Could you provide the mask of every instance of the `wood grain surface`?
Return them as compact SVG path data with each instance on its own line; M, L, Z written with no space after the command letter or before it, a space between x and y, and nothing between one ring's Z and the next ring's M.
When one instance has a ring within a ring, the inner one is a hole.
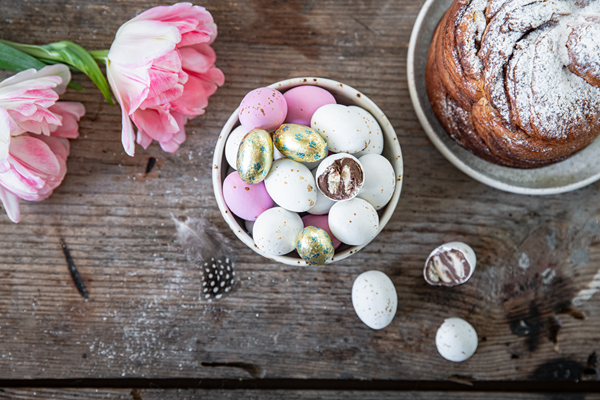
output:
M404 392L340 391L324 391L302 390L293 391L281 390L264 391L250 390L201 390L119 389L40 389L0 389L0 400L36 400L40 399L71 400L85 399L90 400L209 400L234 399L263 400L329 400L336 399L359 400L389 400L393 399L408 400L479 400L483 398L490 400L503 400L509 398L516 400L596 400L600 399L600 395L580 393L566 393L562 394L544 393L537 394L525 393L494 393L470 392Z
M213 46L227 81L210 100L206 113L187 124L188 140L176 154L166 154L155 144L146 151L138 147L134 159L125 154L120 143L120 109L110 106L84 76L76 74L73 79L86 89L82 92L68 91L65 98L84 102L87 112L80 125L81 138L73 141L66 180L49 199L40 203L21 202L22 222L16 225L0 214L0 377L4 379L95 378L276 378L422 380L598 380L600 320L600 183L563 195L538 197L509 194L485 186L460 173L434 149L419 125L410 102L406 78L406 55L410 32L423 0L385 1L257 0L245 2L211 0L203 3L218 23L219 36ZM292 267L265 260L236 240L219 214L213 195L211 177L212 152L222 125L249 90L283 79L301 76L318 76L339 80L365 93L386 113L397 132L405 160L405 180L398 208L384 231L366 248L349 259L323 267ZM155 1L5 0L0 3L0 38L36 45L70 38L89 49L108 49L119 26L143 10L161 3ZM174 219L203 216L236 243L238 284L231 296L210 304L199 299L200 277L197 267L188 263L175 239ZM373 269L387 273L395 284L399 299L397 315L389 327L378 332L365 327L354 313L350 296L352 283L361 272ZM477 269L468 284L453 288L429 287L422 278L423 262L434 247L456 239L471 244L478 256ZM438 356L434 341L436 330L445 318L457 316L470 321L481 339L476 354L464 363L452 363ZM89 292L87 301L79 294L69 275L60 240L66 243ZM203 398L202 393L155 397L150 392L142 398ZM128 398L129 393L106 391L106 398ZM33 398L7 391L0 398ZM159 160L149 173L145 173L151 156ZM303 392L292 398L312 398ZM348 398L372 398L363 393ZM55 398L70 398L66 391Z

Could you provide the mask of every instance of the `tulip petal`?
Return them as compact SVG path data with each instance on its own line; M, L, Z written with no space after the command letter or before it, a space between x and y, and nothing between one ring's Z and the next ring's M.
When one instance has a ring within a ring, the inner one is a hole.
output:
M222 85L224 76L218 68L211 68L208 74L198 75L191 72L187 83L184 86L184 91L181 97L171 102L172 109L185 115L194 116L204 114L204 109L208 104L208 99L217 89L217 85L214 80L209 80L204 77L208 76L214 79Z
M78 124L79 118L85 114L85 108L81 103L71 102L58 102L53 106L48 109L61 117L61 125L51 127L51 135L56 136L74 139L78 137L79 133L78 132L79 127Z
M0 164L4 164L7 158L9 153L9 149L11 138L11 124L10 117L6 110L0 108ZM3 169L5 168L1 168L0 171Z
M0 199L4 207L9 218L12 222L17 223L20 221L20 213L19 200L18 196L17 196L1 186L0 187Z
M132 118L137 127L145 132L149 136L155 140L162 141L167 141L171 140L172 136L179 131L179 127L176 121L169 111L169 107L168 105L162 106L136 110L132 116Z
M108 54L108 59L123 66L131 68L145 65L175 49L176 45L181 39L181 35L176 27L156 21L146 20L132 22L131 21L123 25L119 30Z
M159 142L162 149L167 152L173 153L178 150L181 144L186 141L185 125L187 121L186 116L176 112L171 112L172 115L177 123L179 127L179 131L173 135L170 141L166 142Z
M216 55L213 49L209 45L200 44L178 48L181 55L181 65L184 70L192 71L198 73L205 73L213 66L216 60Z
M39 173L47 175L57 175L61 169L55 155L47 144L37 138L24 135L13 137L10 144L10 155L30 170Z
M153 139L144 132L142 130L138 130L137 135L137 143L141 145L146 150L153 140Z

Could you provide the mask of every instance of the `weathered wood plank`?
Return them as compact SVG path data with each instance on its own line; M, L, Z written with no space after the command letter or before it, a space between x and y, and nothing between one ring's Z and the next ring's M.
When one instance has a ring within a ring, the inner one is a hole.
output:
M298 400L318 399L329 400L337 399L358 400L383 400L392 399L415 400L478 400L483 398L491 400L545 400L549 399L572 400L595 400L600 399L600 395L596 394L574 393L542 393L538 394L526 393L464 392L408 392L386 391L381 392L365 391L354 391L276 390L198 390L176 389L167 390L153 389L11 389L0 389L0 399L13 400L32 400L43 399L70 400L80 399L101 400L194 400L209 399L213 400L230 399L266 400L275 399Z
M442 380L455 375L474 380L502 380L598 379L593 353L600 351L600 295L583 296L597 289L600 254L600 183L561 196L537 197L506 194L476 183L451 166L429 143L412 110L406 83L406 51L411 28L423 0L350 2L297 0L240 2L204 1L219 25L220 35L214 45L227 82L211 99L206 114L188 123L188 140L176 154L165 154L155 145L129 159L120 145L120 110L110 106L83 76L74 76L86 91L67 93L67 99L83 101L88 112L81 122L81 138L73 142L67 179L48 201L22 204L23 221L16 226L0 215L0 372L1 378L125 377L399 379ZM212 152L222 125L248 90L286 78L305 75L322 76L342 81L364 92L382 108L396 128L405 158L405 181L399 207L383 233L360 253L343 262L324 267L295 268L268 262L240 244L237 265L240 283L232 296L210 305L199 300L200 276L173 241L175 228L171 219L204 214L233 240L217 210L211 184ZM158 1L7 1L0 3L0 38L37 44L71 38L88 48L108 48L119 25ZM351 283L360 272L376 268L388 274L398 289L399 307L393 325L381 331L368 330L355 316L350 297ZM429 252L440 243L457 239L469 243L479 255L478 269L469 284L450 289L428 287L422 279L422 265ZM476 329L482 342L473 359L460 364L449 363L438 355L433 341L437 327L449 316L465 317ZM59 240L64 239L91 295L86 302L72 285ZM145 173L149 156L159 159L151 173ZM577 312L563 313L574 298L578 298ZM560 325L556 345L552 336ZM574 318L581 312L586 320Z

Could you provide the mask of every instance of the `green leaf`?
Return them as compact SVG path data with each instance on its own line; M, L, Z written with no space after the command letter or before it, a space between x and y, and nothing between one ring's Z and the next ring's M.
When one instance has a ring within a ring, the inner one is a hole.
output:
M71 80L68 86L74 89L79 91L83 91L84 89L84 88Z
M101 63L106 64L106 60L108 55L109 50L93 50L88 53L99 63Z
M32 68L38 70L46 66L46 64L23 52L8 46L0 42L0 69L3 69L13 71L21 71Z
M63 63L73 67L86 74L99 89L111 105L114 105L111 96L108 84L98 65L92 56L81 46L69 41L63 41L40 46L21 44L0 40L0 42L26 53L36 58Z

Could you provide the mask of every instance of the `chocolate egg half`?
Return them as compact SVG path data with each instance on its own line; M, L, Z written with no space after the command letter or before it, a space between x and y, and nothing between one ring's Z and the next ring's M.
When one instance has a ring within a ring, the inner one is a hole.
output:
M328 153L327 143L321 135L313 129L304 125L294 124L283 124L277 129L273 135L273 141L276 148L285 156L295 161L305 163L318 161L324 159Z
M322 265L330 261L334 254L334 248L332 240L329 234L324 230L320 228L312 226L307 226L296 236L296 248L299 254L308 264L315 265Z
M253 129L243 138L238 149L236 165L239 176L245 182L249 184L256 184L264 180L271 168L273 160L273 145L270 134L266 131L261 129Z

